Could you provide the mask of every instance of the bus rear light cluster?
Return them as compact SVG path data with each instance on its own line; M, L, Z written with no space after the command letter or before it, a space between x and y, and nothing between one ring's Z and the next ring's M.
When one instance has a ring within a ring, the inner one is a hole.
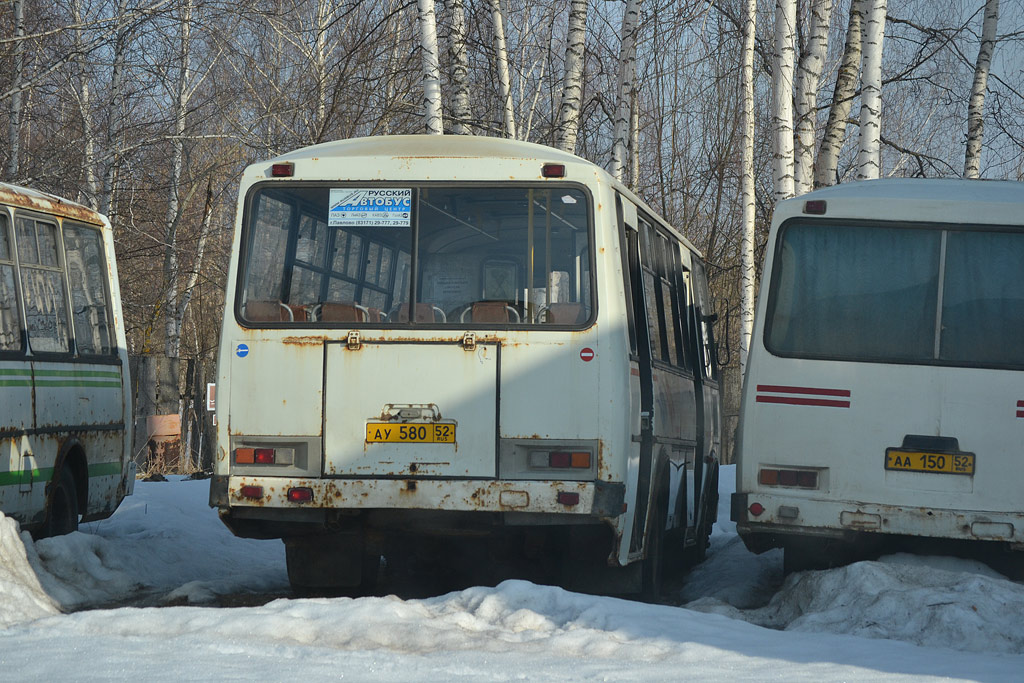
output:
M234 449L234 463L240 465L290 465L294 463L294 448L264 448L243 447Z
M803 470L772 468L763 468L759 470L758 480L761 485L768 486L793 487L812 489L818 488L818 472L813 470Z
M573 506L578 504L580 496L578 492L558 491L556 498L558 503L567 506Z
M532 451L529 455L529 467L534 468L575 469L589 469L591 465L591 453L586 451L570 451L560 450L558 451Z

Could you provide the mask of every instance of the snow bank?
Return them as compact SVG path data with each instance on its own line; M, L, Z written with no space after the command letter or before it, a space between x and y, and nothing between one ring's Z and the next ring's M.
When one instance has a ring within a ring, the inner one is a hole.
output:
M59 610L54 602L43 590L29 561L26 544L31 547L31 539L26 532L23 539L19 534L19 525L13 520L0 513L0 628L6 628L16 624L57 614Z

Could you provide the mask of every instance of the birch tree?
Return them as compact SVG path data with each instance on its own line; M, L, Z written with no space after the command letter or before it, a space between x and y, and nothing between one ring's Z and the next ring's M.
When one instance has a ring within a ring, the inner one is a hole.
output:
M639 21L639 8L640 0L627 0L626 7L623 15L618 70L617 106L614 119L611 175L621 182L625 171L630 121L630 103L635 86L636 60L636 43Z
M440 84L440 74L434 0L418 0L419 22L424 77L423 75L425 122L426 131L430 134L441 135L443 131Z
M980 174L980 156L984 129L983 110L988 77L995 45L999 10L999 0L988 0L985 4L981 42L975 68L973 84L968 108L968 130L963 174L965 178L978 178Z
M857 176L858 180L879 178L881 170L880 155L881 121L881 70L884 33L887 8L887 0L869 0L863 26L862 49L860 131L858 149Z
M14 76L9 108L9 131L8 136L9 152L7 174L8 180L17 180L20 169L20 165L23 105L23 86L25 78L25 56L26 48L24 6L24 0L13 0L14 24Z
M793 87L793 79L795 63L796 19L796 0L776 0L773 65L772 124L775 143L773 157L773 180L774 194L777 201L792 197L794 193Z
M741 116L740 127L741 161L740 178L742 225L741 257L740 366L741 378L744 372L752 334L755 303L755 196L754 173L754 133L755 125L753 71L757 0L746 0L742 22L741 83Z
M473 134L470 125L472 118L469 95L468 76L469 67L467 56L467 29L464 0L451 0L451 27L450 50L452 101L452 130L454 134L464 135Z
M813 187L813 160L817 114L816 107L817 91L827 55L829 31L834 0L812 0L810 7L810 19L806 44L797 66L794 112L795 127L794 148L794 171L795 195L808 193Z
M857 88L861 55L862 35L862 23L866 0L852 0L844 49L833 92L829 113L815 165L815 188L834 184L837 174L839 156L845 137L847 125Z
M565 61L565 70L556 131L556 144L559 149L571 153L575 152L581 106L582 84L586 30L587 0L570 0L569 20Z
M514 115L508 57L500 0L489 0L491 10L494 35L494 42L500 93L502 103L504 130L506 138L516 139L516 127Z

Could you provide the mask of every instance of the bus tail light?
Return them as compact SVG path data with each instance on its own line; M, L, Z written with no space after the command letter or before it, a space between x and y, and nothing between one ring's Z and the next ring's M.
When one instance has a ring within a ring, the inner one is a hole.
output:
M292 177L294 174L294 163L290 162L281 162L272 164L271 169L271 177Z
M263 497L263 487L254 485L245 485L240 488L240 495L245 498L250 499L259 499Z
M240 465L292 465L295 461L295 448L239 447L234 450L234 463Z
M564 178L566 168L564 164L547 163L542 166L542 177L547 178Z
M804 470L773 468L761 468L758 477L759 484L766 486L794 487L799 488L814 489L818 488L818 472L813 470Z
M591 469L592 454L588 451L580 451L559 450L555 451L531 451L529 458L529 464L531 468L573 469Z
M559 491L556 498L558 503L567 506L573 506L579 504L579 492L573 492Z
M311 502L313 498L313 492L311 488L307 487L291 487L287 493L288 502L299 503Z

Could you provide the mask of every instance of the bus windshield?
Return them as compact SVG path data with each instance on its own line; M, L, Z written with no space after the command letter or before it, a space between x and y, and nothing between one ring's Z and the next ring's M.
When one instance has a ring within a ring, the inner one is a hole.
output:
M546 184L542 187L498 185L448 186L433 185L371 186L275 183L258 187L249 197L243 231L243 260L237 306L239 320L248 327L282 326L397 325L501 326L584 325L593 312L590 196L578 187Z
M1024 335L1024 281L1018 276L1024 266L1024 232L986 229L961 229L957 226L898 226L839 224L816 224L800 221L781 227L766 320L765 345L771 352L785 356L845 360L997 367L1024 367L1024 347L1018 342Z

